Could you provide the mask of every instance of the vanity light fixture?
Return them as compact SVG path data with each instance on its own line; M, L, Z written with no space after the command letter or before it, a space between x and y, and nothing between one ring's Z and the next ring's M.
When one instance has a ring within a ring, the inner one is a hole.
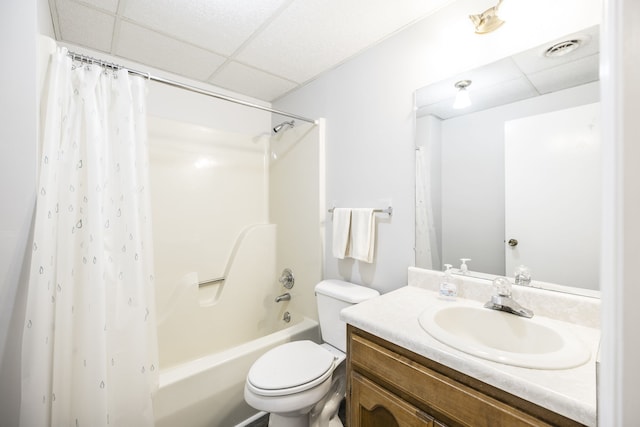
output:
M499 0L497 4L490 8L479 14L468 16L474 25L476 34L483 34L491 32L495 30L501 26L505 21L498 17L498 10L503 0Z
M471 101L467 92L466 88L471 85L472 81L470 80L463 80L456 82L454 86L458 89L458 90L453 106L454 109L462 109L467 107L471 105Z

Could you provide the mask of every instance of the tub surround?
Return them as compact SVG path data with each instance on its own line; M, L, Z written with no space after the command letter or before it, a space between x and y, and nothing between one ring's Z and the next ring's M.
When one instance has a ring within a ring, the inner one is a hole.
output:
M556 370L538 370L505 365L469 355L446 345L432 337L421 328L417 318L429 306L446 303L438 298L438 289L441 273L417 268L409 268L409 285L342 311L341 318L351 325L441 364L571 419L590 426L596 426L596 359L600 337L599 324L599 299L514 286L513 298L525 307L532 309L536 316L543 316L567 323L567 328L585 343L591 351L591 359L585 364L572 369ZM490 282L457 275L458 297L484 303L489 300L491 293Z

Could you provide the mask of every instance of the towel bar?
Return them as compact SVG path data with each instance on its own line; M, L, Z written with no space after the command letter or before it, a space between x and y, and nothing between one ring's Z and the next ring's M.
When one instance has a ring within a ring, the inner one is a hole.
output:
M387 214L391 216L393 212L393 209L390 205L388 208L384 209L374 209L373 211L376 213L383 213ZM329 213L333 213L335 208L336 207L333 207L329 209L328 210Z

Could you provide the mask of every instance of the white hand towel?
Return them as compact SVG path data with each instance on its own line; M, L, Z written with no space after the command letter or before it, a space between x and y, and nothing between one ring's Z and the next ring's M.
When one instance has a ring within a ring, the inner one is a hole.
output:
M375 243L375 218L374 209L366 208L351 209L351 235L349 247L349 251L347 255L355 259L369 263L373 262L374 249Z
M332 248L333 256L339 259L344 259L348 252L351 222L351 209L345 208L334 208L333 215L333 243Z

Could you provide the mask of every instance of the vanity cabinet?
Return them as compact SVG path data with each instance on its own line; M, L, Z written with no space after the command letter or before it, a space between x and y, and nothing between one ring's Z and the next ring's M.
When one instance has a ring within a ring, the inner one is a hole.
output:
M354 327L348 324L347 383L347 414L350 427L432 426L437 427L471 426L475 427L490 426L581 426L579 423L489 385Z

